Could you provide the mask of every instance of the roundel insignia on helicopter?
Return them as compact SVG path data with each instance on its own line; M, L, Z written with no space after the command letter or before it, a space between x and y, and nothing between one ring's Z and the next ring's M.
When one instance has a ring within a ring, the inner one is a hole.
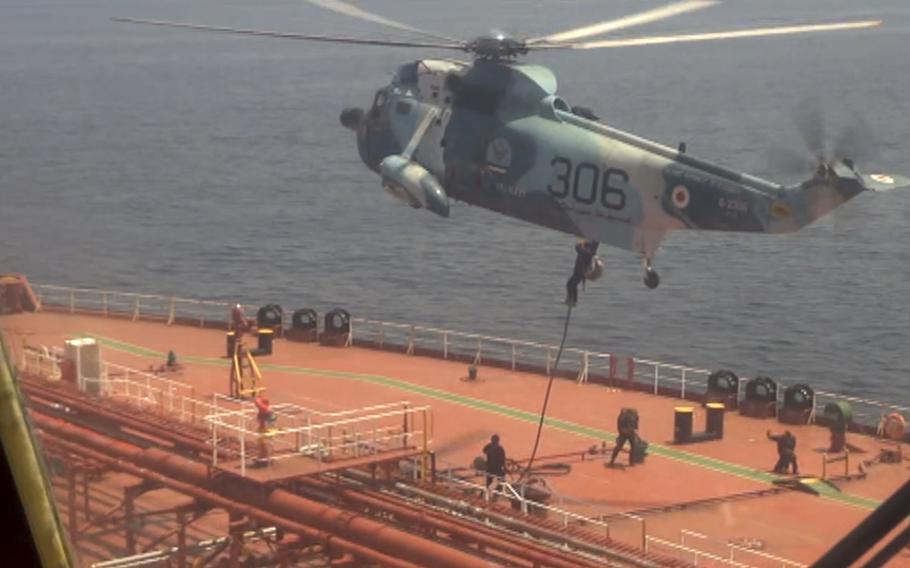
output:
M869 177L873 180L880 183L889 184L894 184L895 180L890 176L882 174L871 174Z
M486 158L489 164L503 168L509 168L512 162L512 151L510 143L504 138L498 137L493 140L489 145L487 149Z
M672 192L672 201L675 207L679 209L684 209L689 205L690 199L689 190L684 185L680 184L675 187Z

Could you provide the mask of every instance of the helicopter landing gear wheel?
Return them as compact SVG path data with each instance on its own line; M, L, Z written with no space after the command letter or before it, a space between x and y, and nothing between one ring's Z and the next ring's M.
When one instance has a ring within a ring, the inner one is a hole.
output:
M660 277L657 271L652 268L650 261L650 259L647 259L645 265L645 273L644 271L643 281L647 288L652 289L656 289L659 285L660 281Z

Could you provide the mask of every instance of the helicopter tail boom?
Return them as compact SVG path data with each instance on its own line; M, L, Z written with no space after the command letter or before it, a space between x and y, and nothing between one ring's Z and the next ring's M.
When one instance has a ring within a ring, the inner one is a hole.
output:
M772 232L789 232L798 230L830 212L864 191L883 191L910 188L910 178L896 175L876 174L867 174L857 171L851 160L843 160L831 163L822 163L812 178L785 191L781 198L773 201L770 208L771 220L769 227Z

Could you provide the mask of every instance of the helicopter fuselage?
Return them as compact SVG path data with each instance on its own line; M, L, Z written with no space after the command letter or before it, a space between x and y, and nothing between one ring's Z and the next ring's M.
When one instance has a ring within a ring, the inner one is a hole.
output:
M425 207L447 217L449 197L542 226L636 252L650 260L663 237L671 230L688 229L751 232L784 232L796 230L866 189L851 164L837 163L817 178L792 188L729 170L687 155L683 148L673 149L609 127L566 103L556 92L556 78L546 67L480 59L471 64L449 60L421 60L401 66L390 84L377 92L373 104L357 125L359 150L364 163L382 175L385 189L416 207Z

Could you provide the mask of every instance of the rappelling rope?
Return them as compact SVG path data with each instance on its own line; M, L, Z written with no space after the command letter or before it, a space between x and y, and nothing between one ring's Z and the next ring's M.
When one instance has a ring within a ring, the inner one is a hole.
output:
M517 483L523 481L530 471L533 465L538 449L549 400L554 377L560 361L567 337L567 333L573 306L569 303L565 318L564 327L560 344L554 364L549 371L548 383L540 415L535 441L531 456Z

